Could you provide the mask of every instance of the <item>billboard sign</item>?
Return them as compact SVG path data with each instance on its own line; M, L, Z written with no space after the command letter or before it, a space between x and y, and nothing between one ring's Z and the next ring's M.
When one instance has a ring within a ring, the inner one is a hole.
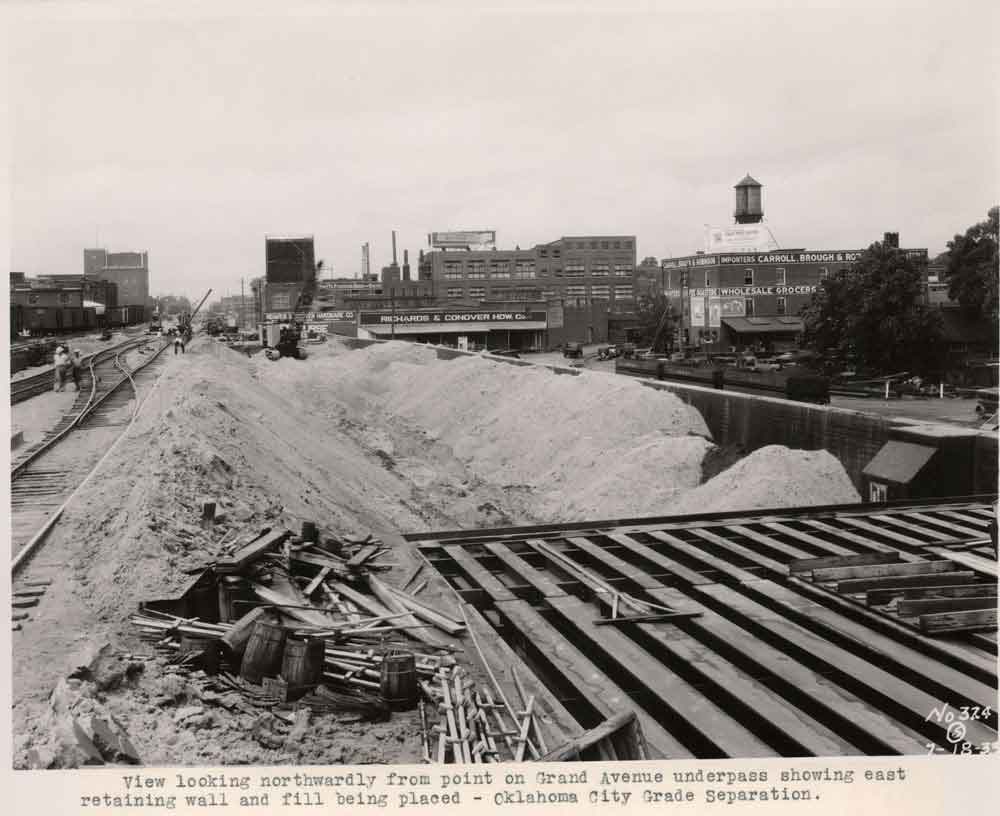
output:
M428 235L428 242L431 247L441 249L459 249L488 250L496 247L496 230L465 230L463 231L455 231L433 232Z
M705 243L705 249L706 253L731 252L770 252L780 248L769 230L764 224L743 224L745 225L706 226Z

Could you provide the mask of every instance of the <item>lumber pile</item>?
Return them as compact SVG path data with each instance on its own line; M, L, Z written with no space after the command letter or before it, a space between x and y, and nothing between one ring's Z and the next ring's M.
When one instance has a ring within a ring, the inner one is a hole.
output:
M853 600L928 635L945 635L960 632L997 631L997 591L995 573L982 567L978 556L936 549L935 554L945 556L940 559L902 562L897 551L870 554L802 559L788 564L791 578L809 582L827 591Z
M371 715L386 713L384 665L389 654L413 655L413 703L417 695L417 683L454 668L457 646L447 641L464 633L466 624L377 576L392 566L383 560L390 550L378 539L320 535L313 524L305 523L301 536L282 529L267 529L232 540L220 558L189 580L178 597L144 603L130 620L143 636L179 670L203 671L218 683L268 706L294 698L315 709L363 711Z
M472 764L534 760L546 753L545 740L534 712L534 699L531 695L516 709L495 698L486 685L477 689L465 670L457 665L437 672L429 678L421 678L420 687L424 698L419 703L421 719L423 758L426 763L453 764ZM437 723L430 724L432 712L437 712Z

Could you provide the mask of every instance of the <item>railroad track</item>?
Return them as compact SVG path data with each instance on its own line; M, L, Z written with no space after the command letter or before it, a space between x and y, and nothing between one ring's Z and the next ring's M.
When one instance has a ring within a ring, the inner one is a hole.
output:
M16 380L12 380L10 384L10 404L13 405L48 391L53 387L53 373L50 367L45 370L34 375ZM100 363L108 354L112 357L116 354L146 342L144 338L137 339L132 338L112 347L82 357L85 366L89 369L91 363ZM81 394L85 390L81 383Z
M58 518L66 501L88 477L109 449L129 426L136 410L128 406L138 397L138 384L154 381L164 360L163 355L169 344L149 341L143 338L94 355L85 369L77 399L58 424L37 443L19 454L11 466L11 528L12 574L15 584L13 594L14 628L20 627L17 621L27 616L27 610L36 604L49 580L43 576L22 577L22 571ZM135 366L127 362L126 355L141 355L142 359ZM143 355L142 347L148 345L151 349Z

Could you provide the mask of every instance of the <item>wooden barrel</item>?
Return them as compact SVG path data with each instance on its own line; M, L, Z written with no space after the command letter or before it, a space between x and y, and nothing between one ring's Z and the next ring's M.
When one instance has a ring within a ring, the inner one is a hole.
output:
M200 664L203 670L209 675L214 675L218 673L220 665L220 644L218 639L214 638L188 634L182 634L180 641L180 650L181 654L201 653Z
M218 583L218 598L219 622L231 622L239 619L246 610L246 606L238 605L237 602L252 599L248 581L242 577L233 575L234 576L220 576Z
M240 673L243 678L252 683L259 684L264 676L276 676L281 668L286 633L283 627L259 619L255 624L243 656Z
M311 521L302 521L300 536L304 542L315 543L318 539L318 531L315 522Z
M289 699L293 699L313 688L322 680L325 654L325 642L319 638L288 638L285 645L280 676L287 682Z
M398 711L412 710L417 706L418 696L418 680L415 665L414 653L393 651L384 656L381 666L380 689L382 696L391 710Z

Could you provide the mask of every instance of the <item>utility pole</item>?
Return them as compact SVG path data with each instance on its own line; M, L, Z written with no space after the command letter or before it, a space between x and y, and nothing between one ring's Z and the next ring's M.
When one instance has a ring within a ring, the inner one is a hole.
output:
M244 278L241 276L241 306L239 324L240 329L246 329L246 315L245 292Z
M390 289L391 317L391 339L395 340L395 321L396 317L395 304L395 298L394 289Z

